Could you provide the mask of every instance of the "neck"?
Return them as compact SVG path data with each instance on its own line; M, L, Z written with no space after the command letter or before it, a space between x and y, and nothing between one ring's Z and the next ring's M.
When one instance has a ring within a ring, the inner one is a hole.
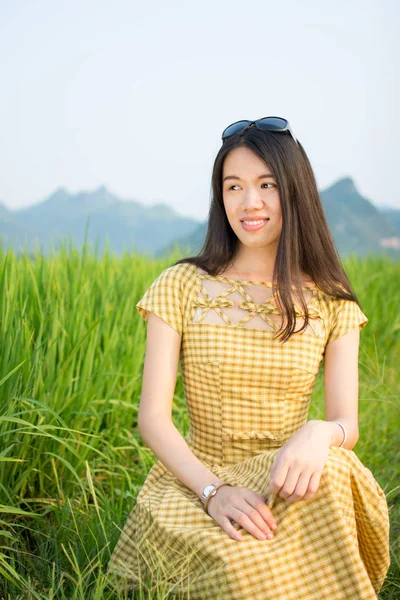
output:
M273 255L265 252L265 248L261 249L247 247L239 250L229 271L235 272L238 275L250 279L255 276L260 279L272 280L275 263L276 251Z

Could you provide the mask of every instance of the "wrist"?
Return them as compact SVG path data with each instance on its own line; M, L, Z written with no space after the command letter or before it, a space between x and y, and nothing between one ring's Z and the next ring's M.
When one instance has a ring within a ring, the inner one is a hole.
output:
M335 421L317 420L312 420L307 423L313 424L314 427L321 428L326 431L327 441L330 446L335 446L340 447L346 441L347 435L342 427L339 423Z
M201 499L204 509L207 513L207 506L209 502L216 494L220 488L220 487L224 486L229 485L229 484L222 480L219 481L213 484L206 486L205 485Z
M216 474L209 470L204 468L204 472L201 475L196 482L196 488L192 488L195 493L200 500L204 493L205 487L213 484L218 482L222 479L216 475Z
M307 422L311 427L316 429L321 430L325 433L326 437L327 444L330 446L335 445L340 445L343 435L341 428L333 421L319 420L315 419Z

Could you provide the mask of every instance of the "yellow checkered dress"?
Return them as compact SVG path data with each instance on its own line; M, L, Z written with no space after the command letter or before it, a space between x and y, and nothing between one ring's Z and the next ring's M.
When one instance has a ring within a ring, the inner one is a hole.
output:
M199 498L157 461L150 471L114 550L108 569L116 584L135 589L147 582L165 581L177 597L194 599L265 600L375 600L389 567L389 521L386 497L370 470L364 466L352 450L331 446L317 492L310 500L291 503L277 496L271 508L278 525L273 539L260 541L238 525L244 541L236 542L205 512ZM307 329L295 334L284 345L273 338L280 320L271 283L247 281L209 275L191 263L183 263L166 268L149 287L136 307L146 321L151 310L182 335L180 361L191 429L185 439L192 451L213 473L233 486L244 486L263 494L268 486L271 466L277 451L307 420L310 398L327 344L358 326L362 329L369 321L355 302L328 296L316 286L303 286L311 318ZM297 331L303 322L301 306L296 304Z

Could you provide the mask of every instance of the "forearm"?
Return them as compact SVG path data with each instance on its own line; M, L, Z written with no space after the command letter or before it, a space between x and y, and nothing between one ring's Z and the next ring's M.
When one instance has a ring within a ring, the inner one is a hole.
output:
M184 484L188 487L200 498L205 486L219 481L219 478L213 473L193 454L182 435L179 432L171 420L159 417L159 418L149 418L143 425L143 420L140 429L140 435L144 441L151 449L164 466Z
M346 428L347 438L345 443L342 447L348 449L352 449L356 444L359 437L358 426L354 422L354 420L347 417L338 417L337 419L327 420L311 420L306 423L315 424L319 427L323 427L326 431L327 439L329 443L329 446L340 446L343 440L343 429L334 421L338 421Z

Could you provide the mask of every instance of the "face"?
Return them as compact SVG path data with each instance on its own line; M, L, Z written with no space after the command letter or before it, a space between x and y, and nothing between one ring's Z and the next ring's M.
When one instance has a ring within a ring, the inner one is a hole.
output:
M268 247L272 251L276 251L279 242L282 226L282 219L280 201L276 182L269 167L251 150L246 147L239 147L230 151L225 158L222 177L222 189L224 206L229 223L242 245L254 248ZM246 230L242 220L261 219L269 218L259 229Z

